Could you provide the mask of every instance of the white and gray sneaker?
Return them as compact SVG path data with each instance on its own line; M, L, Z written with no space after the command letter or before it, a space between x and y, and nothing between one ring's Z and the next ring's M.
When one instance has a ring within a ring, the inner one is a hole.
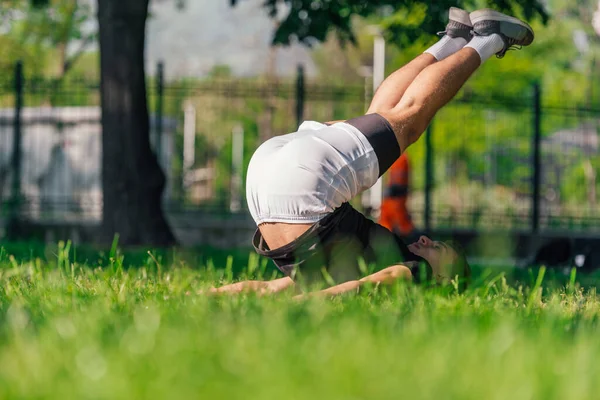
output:
M475 11L470 14L470 19L473 25L473 35L478 36L489 36L493 34L498 34L503 40L505 44L504 48L496 54L498 58L502 58L508 50L519 49L524 46L530 45L534 39L534 31L526 22L491 9L483 9Z
M446 30L438 33L441 36L446 35L454 38L461 37L465 39L469 42L473 36L472 32L473 26L471 22L469 13L461 8L451 7L449 13L449 21L446 27Z

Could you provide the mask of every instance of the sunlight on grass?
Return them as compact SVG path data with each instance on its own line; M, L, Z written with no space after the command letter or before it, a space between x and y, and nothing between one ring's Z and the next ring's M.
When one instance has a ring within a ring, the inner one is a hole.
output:
M168 263L153 254L134 268L125 266L125 257L114 248L103 267L70 261L74 250L63 244L54 251L55 259L19 261L4 250L0 255L0 398L171 398L246 399L250 398L339 399L357 398L494 399L592 399L600 388L597 377L600 372L595 356L600 349L598 334L599 301L594 288L583 289L572 275L559 282L547 270L531 271L531 277L520 282L506 279L507 273L480 272L474 286L466 294L404 286L329 300L293 301L290 294L269 298L257 298L251 295L211 298L195 294L198 290L231 278L235 269L233 256L211 269L205 264L191 267L181 262ZM253 256L246 259L249 277L266 273L263 261Z

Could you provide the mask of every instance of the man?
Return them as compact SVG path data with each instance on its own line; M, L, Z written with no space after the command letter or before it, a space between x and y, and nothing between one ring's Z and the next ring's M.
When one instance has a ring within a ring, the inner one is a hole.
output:
M386 79L377 91L366 115L348 120L329 123L305 122L293 133L272 138L261 145L252 157L247 173L247 199L250 211L258 227L252 243L258 253L271 259L287 277L268 282L249 281L210 290L218 293L225 292L256 291L260 293L275 293L295 286L327 288L317 293L331 295L357 290L364 284L389 284L401 279L410 280L415 278L410 269L400 263L402 246L391 232L363 216L348 204L351 199L374 184L377 180L424 131L437 111L451 100L474 72L493 55L501 59L510 48L530 45L534 38L533 30L525 22L489 9L479 10L470 14L463 10L452 7L444 35L437 43ZM449 245L422 237L419 241L408 246L408 251L427 260L437 281L443 283L470 273L465 258ZM369 275L368 265L386 268Z

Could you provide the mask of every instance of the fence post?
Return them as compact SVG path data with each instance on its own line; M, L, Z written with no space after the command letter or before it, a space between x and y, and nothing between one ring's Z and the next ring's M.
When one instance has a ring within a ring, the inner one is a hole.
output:
M539 229L540 207L540 199L541 195L540 191L541 179L541 92L539 83L535 83L533 87L533 134L533 186L532 209L532 216L531 225L532 233L538 233Z
M303 121L304 112L305 92L305 86L304 69L303 65L299 64L297 68L297 73L296 96L296 117L297 121L296 128L300 126Z
M429 125L426 132L425 137L426 154L425 155L425 194L424 217L425 232L429 234L431 230L431 194L433 187L433 146L432 144L433 120Z
M155 132L155 154L160 165L161 164L162 156L162 146L161 139L162 141L163 118L163 102L164 80L164 66L163 62L158 62L157 66L156 77L156 101Z
M18 61L15 66L14 84L15 96L15 105L13 140L13 145L11 163L11 168L13 173L12 178L12 197L10 200L10 218L13 224L18 222L20 212L21 192L21 166L22 144L22 119L21 115L23 104L23 66L21 61Z
M238 124L234 126L232 133L232 167L231 188L230 211L234 213L241 211L241 204L243 172L244 142L244 130L242 125L238 123Z

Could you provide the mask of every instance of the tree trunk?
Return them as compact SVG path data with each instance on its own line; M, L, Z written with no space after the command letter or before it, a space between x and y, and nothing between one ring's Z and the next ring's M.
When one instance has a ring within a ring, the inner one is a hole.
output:
M149 133L149 118L147 106L144 63L145 29L149 0L99 0L98 5L101 69L102 145L103 220L99 240L104 243L111 241L115 234L119 234L119 244L165 246L174 244L175 240L163 214L161 198L165 183L165 176L150 146Z

